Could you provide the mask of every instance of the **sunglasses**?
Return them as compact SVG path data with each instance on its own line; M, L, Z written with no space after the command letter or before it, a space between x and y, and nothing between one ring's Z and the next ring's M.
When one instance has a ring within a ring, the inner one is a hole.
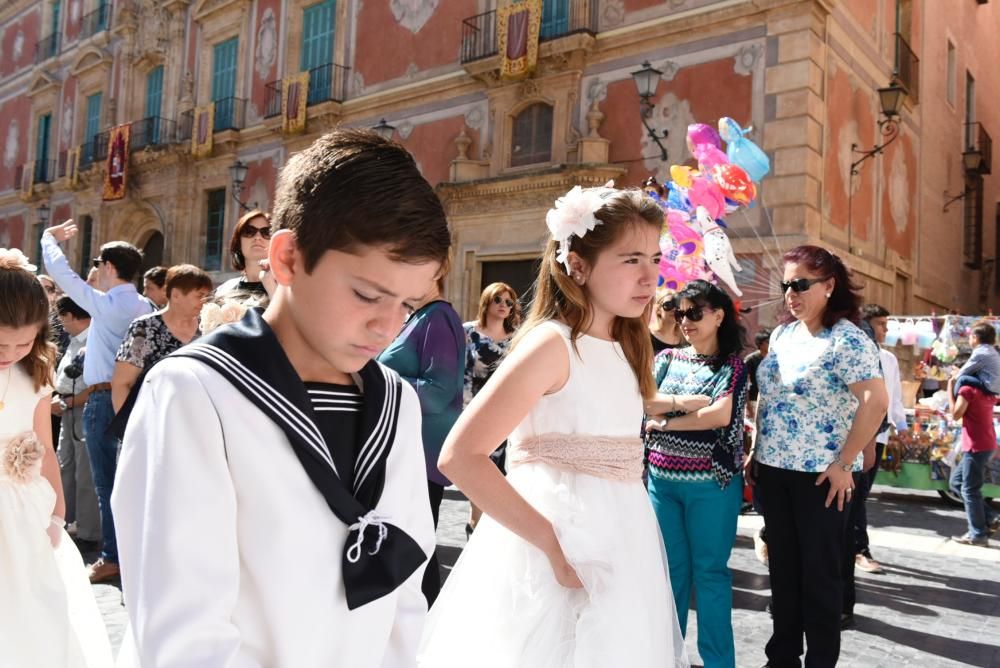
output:
M106 261L100 258L93 258L92 261L92 266L93 268L97 268Z
M506 305L509 309L514 307L514 302L508 298L503 298L499 295L495 295L492 300L494 304L499 305L502 303Z
M271 237L271 231L270 227L257 227L250 225L245 225L241 230L241 237L247 239L252 239L259 233L262 238L269 241Z
M701 321L704 315L705 307L692 307L685 310L685 309L676 308L673 313L676 322L681 323L685 317L692 322L697 322Z
M678 304L677 300L674 298L669 298L661 303L660 307L663 311L668 312L673 311L677 308Z
M780 284L782 292L783 293L787 292L790 288L794 293L802 293L810 289L815 284L827 280L827 278L801 278L790 281L782 281Z

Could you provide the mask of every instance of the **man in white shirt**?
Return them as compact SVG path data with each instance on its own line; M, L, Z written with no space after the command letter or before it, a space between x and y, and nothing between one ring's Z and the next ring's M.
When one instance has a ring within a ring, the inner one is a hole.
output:
M866 572L877 573L882 572L882 567L871 555L867 530L867 519L864 507L868 492L874 482L883 453L889 437L889 425L895 427L897 431L905 431L907 427L905 411L902 402L902 392L898 360L894 354L882 347L886 337L889 311L878 304L867 304L862 309L862 316L872 329L878 344L886 389L889 396L888 425L876 435L876 453L874 466L864 474L865 491L863 495L856 491L855 503L860 504L855 527L856 567Z
M82 377L82 365L91 319L89 314L67 296L61 296L55 301L54 310L70 339L67 349L57 368L53 414L61 416L60 430L56 435L58 439L57 453L66 503L66 520L75 530L76 540L97 544L101 537L99 508L84 437L83 411L89 389Z
M118 439L107 431L114 417L110 384L114 366L114 358L129 325L135 318L151 312L153 308L138 292L134 283L141 268L142 254L134 245L119 241L105 243L92 263L97 270L97 289L91 286L73 270L59 245L75 236L77 228L72 219L45 230L41 242L45 269L64 293L92 316L82 379L91 388L83 414L85 437L101 514L102 549L100 559L89 567L91 582L100 582L119 575L117 547L110 501L117 463Z

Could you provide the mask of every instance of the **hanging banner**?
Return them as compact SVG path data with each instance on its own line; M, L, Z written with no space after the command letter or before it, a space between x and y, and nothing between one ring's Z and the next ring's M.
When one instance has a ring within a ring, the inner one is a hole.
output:
M35 168L35 161L31 161L24 164L21 176L20 184L21 192L21 199L27 201L31 199L33 195L33 191Z
M541 25L541 8L542 0L522 0L518 2L509 3L497 9L497 36L498 50L502 57L500 72L503 79L513 81L525 78L534 72L537 64L540 29Z
M282 130L284 134L296 134L304 132L306 128L306 118L308 93L310 76L310 72L306 71L284 77L282 84Z
M124 198L126 190L130 133L130 123L114 127L110 130L102 197L104 201L116 200Z
M205 157L211 155L213 146L214 121L215 107L214 102L195 108L193 115L193 124L191 138L192 143L191 152L196 157Z
M81 147L77 146L68 150L67 155L66 175L67 183L70 188L75 188L79 182L79 166Z

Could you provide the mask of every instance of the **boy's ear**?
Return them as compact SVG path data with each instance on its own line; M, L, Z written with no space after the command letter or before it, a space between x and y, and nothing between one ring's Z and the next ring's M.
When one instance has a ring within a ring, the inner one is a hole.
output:
M296 261L299 255L296 238L293 231L287 229L283 229L276 232L271 238L268 255L271 273L278 285L290 285L293 281L296 271Z

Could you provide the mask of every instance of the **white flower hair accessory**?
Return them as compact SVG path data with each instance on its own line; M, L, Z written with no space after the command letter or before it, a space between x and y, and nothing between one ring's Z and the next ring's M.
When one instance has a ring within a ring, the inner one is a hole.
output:
M577 185L565 195L557 199L553 208L546 213L546 223L553 239L560 243L556 258L566 269L567 274L571 273L568 257L572 237L581 238L602 222L593 214L602 207L606 198L615 192L613 181L609 181L604 187L585 189Z
M25 256L21 250L15 248L11 249L4 248L0 248L0 269L22 269L30 272L34 272L38 269L35 265L31 264L27 256Z

